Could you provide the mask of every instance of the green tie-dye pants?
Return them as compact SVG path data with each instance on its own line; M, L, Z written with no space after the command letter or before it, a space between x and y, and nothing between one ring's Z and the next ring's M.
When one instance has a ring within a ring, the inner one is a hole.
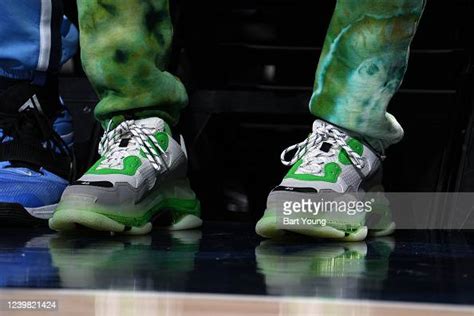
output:
M316 75L313 95L310 102L310 111L316 116L360 134L377 147L385 147L400 140L403 135L403 130L394 117L387 112L387 105L400 86L407 67L409 48L425 5L425 0L338 0L325 42ZM78 0L79 10L83 67L101 99L95 112L98 119L103 121L116 115L132 111L138 116L159 116L173 124L177 122L181 111L187 102L187 94L180 80L165 70L172 40L172 30L168 0Z

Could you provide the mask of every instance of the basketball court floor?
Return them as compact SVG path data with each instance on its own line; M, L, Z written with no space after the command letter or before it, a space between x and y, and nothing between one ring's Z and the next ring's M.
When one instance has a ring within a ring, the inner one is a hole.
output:
M299 238L283 241L262 240L253 232L253 225L223 222L207 222L201 230L174 232L163 231L158 228L149 236L114 236L87 232L71 235L57 234L45 228L26 229L2 228L0 236L0 315L60 315L317 315L474 315L474 233L457 231L399 231L392 237L369 239L365 242L347 243L307 240Z

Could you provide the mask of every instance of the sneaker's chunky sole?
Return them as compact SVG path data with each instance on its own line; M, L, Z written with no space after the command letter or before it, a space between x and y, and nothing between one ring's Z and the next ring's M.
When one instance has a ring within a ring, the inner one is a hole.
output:
M286 204L289 202L296 203L302 203L306 200L311 201L319 197L313 193L275 190L270 193L267 202L267 208L263 216L257 224L256 229L257 234L265 238L277 239L282 238L289 233L303 235L314 238L329 239L344 241L359 241L363 240L367 237L368 231L365 213L360 212L353 214L334 212L320 212L308 214L304 212L294 212L296 220L285 222L292 215L285 215ZM328 196L336 202L352 201L356 198L350 194L337 196ZM310 223L303 223L304 219L310 220Z
M341 241L360 241L364 240L369 236L378 237L390 235L395 231L396 226L391 217L391 212L389 204L374 204L371 212L358 212L354 213L342 212L322 212L312 213L305 216L305 212L295 212L297 224L290 220L285 224L284 220L289 217L285 213L286 203L290 202L302 204L305 201L317 200L315 194L311 193L288 191L272 191L269 196L267 202L267 208L263 216L258 222L256 226L256 233L265 238L276 239L280 239L289 233L303 235L314 238L323 239L329 239ZM321 196L317 198L323 200L333 199L334 202L343 202L348 203L359 200L357 196L349 192L346 194ZM304 218L316 223L302 224Z
M137 204L125 206L121 209L96 204L80 196L69 197L59 203L56 211L53 216L49 221L49 225L51 229L59 231L72 231L82 227L100 231L136 235L141 235L149 233L152 229L154 220L163 214L169 212L171 215L171 223L167 228L171 230L180 230L197 228L203 224L200 218L200 204L190 187L187 179L183 179L163 184L159 189Z
M46 225L49 218L51 218L57 205L57 204L34 208L26 208L19 204L13 203L0 203L0 222L2 226L8 225L23 226L23 225L28 226L34 225L32 226Z
M266 215L259 220L256 226L256 233L264 238L277 239L283 238L287 233L299 234L315 238L339 240L340 241L360 241L365 240L367 236L376 237L381 237L391 235L395 230L396 226L394 222L391 222L385 229L372 230L365 226L354 227L349 230L347 229L342 229L330 226L318 226L302 228L293 228L281 229L278 224L278 218L274 215ZM271 214L273 212L267 212Z
M265 238L276 239L280 239L289 233L303 235L314 238L329 239L344 241L362 241L368 236L368 228L365 226L361 226L346 230L340 229L330 226L316 226L312 227L310 226L303 228L293 228L289 227L283 230L278 224L278 218L273 215L266 215L261 219L259 220L256 226L256 233Z

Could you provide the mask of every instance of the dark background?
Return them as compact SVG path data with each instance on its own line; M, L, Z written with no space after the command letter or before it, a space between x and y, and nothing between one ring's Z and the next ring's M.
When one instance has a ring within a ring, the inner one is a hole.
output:
M171 0L176 33L170 71L180 76L188 88L190 96L190 105L183 115L179 128L186 137L190 159L190 175L193 186L202 201L204 219L256 220L263 212L267 195L273 186L280 182L287 168L281 165L279 158L281 151L288 146L303 140L309 132L314 118L309 114L308 105L316 67L326 32L336 1L292 0L238 0L215 1ZM394 98L389 109L405 128L406 136L401 143L390 148L384 166L384 184L387 191L405 192L412 191L474 191L473 88L472 64L474 36L474 2L469 0L429 1L412 48L409 68L402 89ZM92 116L92 110L97 100L80 67L80 59L78 55L73 73L65 74L61 84L62 94L74 117L76 125L76 148L82 171L96 158L95 151L100 131ZM68 16L77 21L74 1L65 1L65 9Z

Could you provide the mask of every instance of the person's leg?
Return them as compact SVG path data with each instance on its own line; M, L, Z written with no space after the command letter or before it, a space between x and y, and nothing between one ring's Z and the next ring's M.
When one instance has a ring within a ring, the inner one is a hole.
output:
M52 215L54 208L70 179L72 159L72 121L70 115L61 104L58 92L57 74L61 65L75 53L77 47L78 31L62 16L62 3L57 0L3 0L0 4L0 211L5 221L30 223L38 218L44 220Z
M181 141L173 138L170 127L178 121L180 112L187 102L187 95L183 84L174 76L165 70L172 41L172 29L168 0L78 0L81 36L82 58L85 71L101 99L95 110L96 116L106 130L99 149L101 157L79 180L66 189L56 212L50 222L50 228L57 230L73 230L79 225L99 230L131 234L145 234L151 230L153 220L165 210L172 210L171 229L186 229L201 225L199 203L186 178L187 166L187 157Z
M402 82L407 66L409 50L425 5L425 0L338 0L336 7L326 38L316 74L314 89L310 104L310 111L318 117L363 136L374 146L379 149L400 141L403 135L403 130L394 117L387 112L387 106Z
M381 210L384 215L368 227L364 211L353 215L334 211L308 215L316 224L302 224L303 218L298 221L288 221L288 213L292 205L296 208L307 200L317 202L322 198L335 199L335 195L320 197L326 193L344 194L345 199L357 192L372 191L380 181L381 169L380 153L388 146L400 140L403 135L403 130L394 117L387 112L388 103L400 86L407 67L409 48L425 5L425 0L338 0L325 42L316 75L314 91L310 103L311 112L318 117L313 125L313 131L306 140L285 150L282 156L282 162L291 168L279 186L270 193L267 202L267 208L263 217L258 223L256 229L261 236L270 238L284 235L287 230L315 237L350 240L360 240L366 237L368 228L372 229L374 234L382 235L391 233L394 229L389 212ZM293 156L289 161L285 158L293 151Z
M80 22L82 57L83 65L89 79L95 88L101 99L95 110L96 117L102 121L118 114L128 114L132 113L136 116L149 117L157 116L174 125L178 120L180 112L187 103L187 94L185 88L178 78L166 71L171 45L173 32L169 9L168 0L135 0L125 1L103 0L79 0L78 5Z

